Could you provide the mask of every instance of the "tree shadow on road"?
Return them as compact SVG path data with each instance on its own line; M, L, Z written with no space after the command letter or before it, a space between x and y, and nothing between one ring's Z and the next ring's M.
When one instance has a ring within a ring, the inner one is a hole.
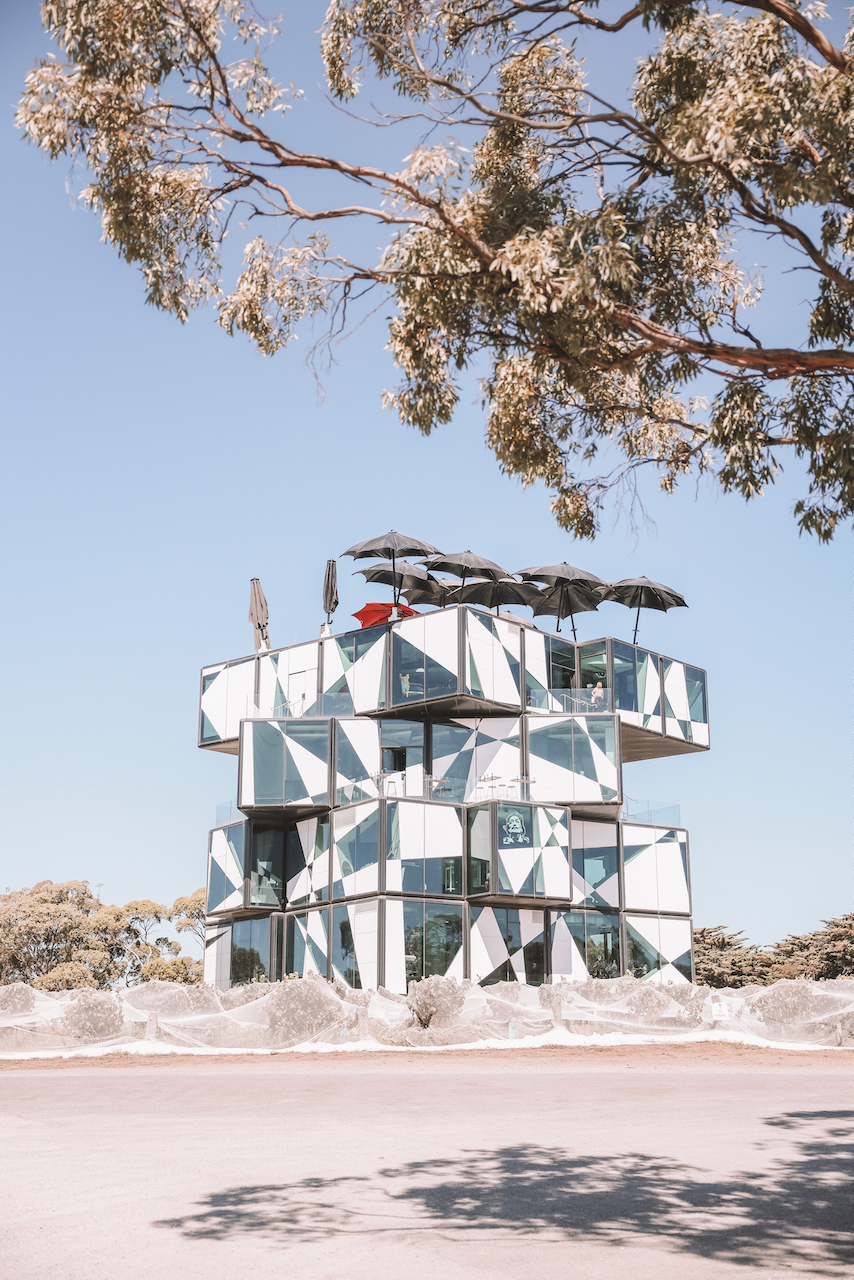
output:
M541 1239L624 1245L665 1240L672 1251L765 1270L794 1269L817 1275L837 1275L854 1262L854 1211L850 1178L854 1151L854 1111L791 1112L766 1120L768 1127L792 1134L785 1158L770 1158L765 1170L712 1178L701 1169L636 1152L605 1156L527 1145L465 1152L459 1156L433 1162L411 1162L359 1177L309 1178L290 1183L234 1187L204 1199L195 1213L155 1223L193 1238L232 1240L248 1233L265 1236L283 1245L347 1237L432 1231L462 1242L473 1233L504 1239L535 1234Z

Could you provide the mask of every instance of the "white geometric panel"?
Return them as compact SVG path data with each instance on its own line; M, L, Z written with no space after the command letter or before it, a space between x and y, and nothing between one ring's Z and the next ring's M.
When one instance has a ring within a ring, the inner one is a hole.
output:
M287 918L287 926L292 932L292 942L293 950L287 961L292 967L291 972L295 972L301 977L308 977L314 975L326 976L328 947L327 932L327 910L319 910Z
M687 691L685 666L681 663L667 660L664 665L665 717L666 735L680 740L691 741L690 714Z
M382 708L385 704L385 674L386 634L383 628L369 647L356 658L348 674L348 680L353 700L354 712L358 714Z
M225 731L224 736L226 740L238 738L240 721L250 713L254 704L256 661L255 657L229 664L227 671L228 686Z
M517 798L521 767L520 720L507 718L486 718L477 720L455 719L448 722L469 731L452 755L433 756L433 776L438 779L458 777L461 761L465 772L464 793L462 797L449 794L447 799L463 799L467 802L494 798L513 799ZM434 790L434 798L444 798L440 790Z
M623 839L625 902L628 908L655 911L659 910L656 847L656 827L623 825Z
M452 674L456 675L458 666L458 610L439 610L424 616L423 646L426 656Z
M641 727L660 734L662 730L661 709L661 679L658 655L637 649L637 666L639 721Z
M617 824L613 822L595 822L572 820L573 873L573 900L590 905L619 907L619 872L617 860Z
M465 652L466 656L466 685L468 692L485 699L506 704L518 705L520 697L519 680L520 627L487 614L466 610Z
M496 919L492 908L487 907L481 910L475 919L476 909L472 911L470 946L471 977L474 982L479 982L508 960L509 954L502 931Z
M580 802L610 802L619 798L620 784L616 753L616 732L613 738L613 758L603 751L598 740L598 731L611 722L605 717L591 717L577 716L574 721L573 736L573 768L575 775L575 801ZM583 753L584 765L580 765L580 758Z
M527 985L526 959L530 961L532 972L540 971L544 923L544 912L511 908L475 908L471 909L470 950L472 980L478 983L490 978L496 980L495 970L504 965L503 980L514 980ZM508 947L508 939L513 939L512 945Z
M244 894L244 870L235 853L234 844L239 845L242 857L245 826L241 823L234 826L214 829L210 834L209 851L207 910L218 912L242 907ZM229 836L233 829L237 834L230 843Z
M585 981L588 977L588 973L583 952L580 948L569 928L564 913L553 913L551 970L553 982L564 980L575 982Z
M205 947L203 972L204 983L225 991L230 984L231 942L232 926L207 925L205 931Z
M378 784L381 767L380 722L369 719L340 719L336 720L338 743L336 758L336 785L337 803L344 804L379 796Z
M689 919L660 918L660 948L663 965L666 961L668 969L672 969L675 962L690 966L690 954L692 943L692 925ZM683 973L673 981L687 981L687 976Z
M295 832L302 854L304 865L295 872L286 883L286 900L289 905L298 905L327 900L329 896L330 855L328 845L328 823L316 816L295 824Z
M286 734L286 744L288 755L299 775L308 794L304 802L315 801L322 804L326 797L328 782L328 762L321 759L290 734Z
M552 714L546 719L528 720L529 763L527 771L531 779L530 792L531 800L570 803L575 800L576 779L572 767L572 738L573 716Z
M200 735L202 742L222 740L225 735L227 704L227 668L225 663L201 669L202 689L200 705L202 714Z
M407 989L403 904L401 899L387 898L385 908L385 987L395 993L405 994Z
M658 892L658 911L690 913L690 903L687 879L687 854L686 833L674 831L665 832L657 829L656 849Z
M339 898L378 891L378 858L379 850L377 844L379 802L375 801L332 811L332 829L330 842L332 857L332 878L334 895ZM362 858L361 851L364 837L366 854Z
M317 677L319 658L319 645L316 641L267 654L259 655L259 666L258 715L272 718L299 717L317 714Z
M348 907L355 949L355 953L362 989L377 989L378 939L378 899L355 903Z

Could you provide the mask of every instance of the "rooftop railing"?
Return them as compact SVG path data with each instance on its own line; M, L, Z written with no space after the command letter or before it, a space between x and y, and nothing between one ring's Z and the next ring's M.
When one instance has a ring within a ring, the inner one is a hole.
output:
M680 806L667 801L653 800L631 800L627 798L624 802L620 815L623 821L655 826L672 828L681 826L681 813Z
M588 714L600 712L613 713L613 690L602 687L582 689L527 689L527 703L529 707L552 712L559 711L569 714Z

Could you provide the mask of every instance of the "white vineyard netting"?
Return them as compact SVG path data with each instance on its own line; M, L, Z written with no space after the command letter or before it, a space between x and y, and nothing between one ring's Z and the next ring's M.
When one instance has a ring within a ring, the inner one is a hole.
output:
M657 986L628 977L531 987L510 982L484 987L437 976L412 984L406 997L386 991L360 991L316 977L236 987L224 993L212 987L156 981L114 991L78 990L47 993L21 983L0 986L0 1057L18 1057L108 1051L260 1051L341 1046L420 1048L507 1044L581 1044L724 1039L757 1044L854 1048L854 978L829 981L783 980L770 985L718 990L692 985Z

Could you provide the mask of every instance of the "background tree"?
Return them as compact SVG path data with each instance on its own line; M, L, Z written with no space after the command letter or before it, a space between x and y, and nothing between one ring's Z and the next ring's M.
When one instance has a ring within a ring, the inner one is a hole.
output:
M178 898L173 904L170 915L176 929L179 933L190 932L194 934L204 951L205 938L206 898L205 887L196 890L192 895Z
M581 536L592 536L605 496L631 485L639 467L655 467L666 491L692 471L714 474L722 487L752 498L773 480L782 454L803 458L809 481L795 510L800 526L826 540L854 508L852 435L854 175L851 27L838 45L825 34L822 3L647 0L631 8L595 0L331 0L321 37L330 93L348 104L368 79L386 81L407 110L367 118L400 131L408 157L397 170L373 163L373 139L354 156L300 149L295 131L300 91L277 84L267 65L277 24L263 25L240 0L47 1L41 13L62 57L43 61L28 75L17 118L27 136L53 157L67 156L91 175L80 196L101 218L105 240L143 271L147 301L185 319L190 309L211 300L224 329L244 332L268 355L289 341L302 318L324 311L337 333L359 293L376 289L394 300L389 345L403 379L384 401L425 434L451 420L461 368L486 365L487 438L505 472L548 485L558 523ZM762 287L743 270L757 238L775 241L803 282L805 329L793 321L790 345L770 347L747 315ZM644 27L659 41L618 103L586 80L575 37L607 44ZM366 260L329 240L331 229L354 219L383 224L388 234L379 256ZM232 284L221 278L220 250L225 234L248 225L243 270ZM310 203L321 179L328 183L328 202ZM321 228L291 240L304 224Z
M741 932L728 933L723 926L695 928L693 934L695 984L718 988L739 988L753 983L764 984L768 981L769 955L756 946L746 943Z
M171 919L171 913L167 907L149 900L137 900L125 905L122 910L130 928L136 935L136 939L129 948L127 954L129 963L127 981L145 980L142 976L143 972L153 961L163 959L165 964L181 952L181 944L165 935L151 937L162 923Z
M694 929L695 982L700 985L737 988L753 983L764 985L786 978L801 978L821 981L844 977L854 977L854 913L824 922L824 928L804 935L790 935L772 947L764 949L745 943L741 933L729 933L721 926Z
M74 881L58 884L44 880L31 888L0 895L0 982L26 981L44 985L106 987L119 980L128 969L127 950L136 942L136 934L119 908L102 904L91 892L87 883ZM59 969L63 970L49 984L44 981Z

